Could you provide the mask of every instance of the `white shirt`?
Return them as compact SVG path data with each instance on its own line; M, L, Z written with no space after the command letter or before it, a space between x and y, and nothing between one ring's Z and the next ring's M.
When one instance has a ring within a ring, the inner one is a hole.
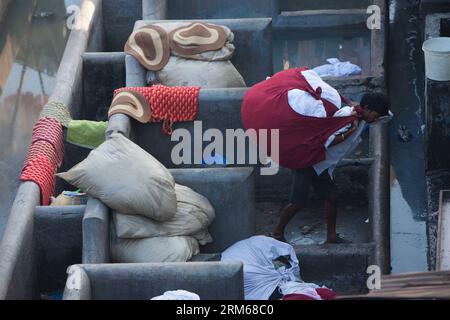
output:
M302 115L316 117L326 117L326 111L322 101L320 100L316 100L312 95L305 91L297 89L293 89L288 92L288 98L289 104L293 110ZM300 72L315 91L319 87L321 87L322 91L321 97L339 108L341 107L342 101L338 91L322 80L318 74L313 70L308 70Z
M338 163L347 155L353 152L362 140L361 135L366 127L366 124L363 120L355 132L343 142L330 148L330 144L334 141L335 137L349 130L351 126L350 124L342 128L329 137L325 144L326 152L326 159L320 163L313 166L318 175L322 174L327 168L331 178ZM293 89L288 92L288 100L289 104L293 110L301 115L315 117L319 117L323 118L327 116L325 108L321 100L317 100L308 92L297 89ZM350 116L354 109L348 106L342 107L342 100L337 90L332 87L321 79L319 75L313 70L309 70L300 72L315 91L320 86L322 89L322 98L330 102L340 109L332 117L343 117Z

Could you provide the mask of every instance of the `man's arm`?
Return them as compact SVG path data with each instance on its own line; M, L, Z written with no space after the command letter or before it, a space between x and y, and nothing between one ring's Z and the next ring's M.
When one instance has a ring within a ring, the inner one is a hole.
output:
M346 132L335 137L335 138L331 144L328 146L331 147L337 145L343 142L354 133L357 129L359 125L359 120L355 120L352 124L351 128Z

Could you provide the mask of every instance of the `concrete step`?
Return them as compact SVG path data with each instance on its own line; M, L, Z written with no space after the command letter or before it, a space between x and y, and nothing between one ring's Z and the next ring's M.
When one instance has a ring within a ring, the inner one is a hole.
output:
M283 12L274 20L274 29L276 32L297 31L314 28L314 29L321 28L332 28L336 27L343 28L349 28L357 26L361 27L365 26L368 16L365 9L340 9L338 10L317 10L295 11L287 11Z
M341 9L365 9L375 1L369 0L342 0L338 1L332 0L304 0L300 1L296 0L280 0L279 4L281 12L286 11L299 11L306 10Z
M342 244L336 245L327 245L319 246L315 245L307 246L296 246L295 249L298 257L302 279L306 282L310 282L326 286L333 289L340 295L367 293L368 290L366 284L369 275L366 273L367 267L371 265L371 255L373 250L373 246L370 242L363 244L354 244L346 245Z

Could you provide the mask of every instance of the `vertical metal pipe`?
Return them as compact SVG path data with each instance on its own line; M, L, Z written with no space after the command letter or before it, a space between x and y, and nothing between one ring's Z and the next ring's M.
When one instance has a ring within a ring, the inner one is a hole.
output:
M371 155L374 159L370 172L369 203L369 208L372 236L372 240L375 245L373 259L373 263L381 268L382 274L389 274L391 270L390 251L390 175L389 152L389 123L381 123L370 126L370 147Z
M163 20L167 19L167 0L142 0L142 5L143 19L146 20Z

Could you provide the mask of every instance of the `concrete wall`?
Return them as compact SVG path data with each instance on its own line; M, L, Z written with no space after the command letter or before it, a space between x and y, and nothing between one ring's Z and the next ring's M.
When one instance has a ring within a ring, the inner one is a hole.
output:
M74 291L89 293L77 295L92 300L147 300L163 294L167 291L180 290L186 290L198 294L202 300L243 300L244 296L243 275L243 267L241 263L219 263L215 262L201 263L162 263L148 264L80 265L74 267L87 275L89 281L83 281L78 291L66 287L65 298L75 297Z
M129 36L133 30L134 22L137 20L142 19L142 0L104 0L102 7L103 23L105 51L112 52L116 52L123 51L124 46Z
M248 0L244 1L238 0L229 0L225 1L221 0L168 0L168 19L227 19L232 18L236 19L241 18L250 18L271 17L277 15L279 11L279 7L278 0Z
M37 293L50 293L60 291L64 287L66 280L66 269L71 265L81 263L82 244L81 223L85 208L85 206L71 206L67 207L37 207L34 219L34 243L35 247L36 263L33 268L36 274Z

